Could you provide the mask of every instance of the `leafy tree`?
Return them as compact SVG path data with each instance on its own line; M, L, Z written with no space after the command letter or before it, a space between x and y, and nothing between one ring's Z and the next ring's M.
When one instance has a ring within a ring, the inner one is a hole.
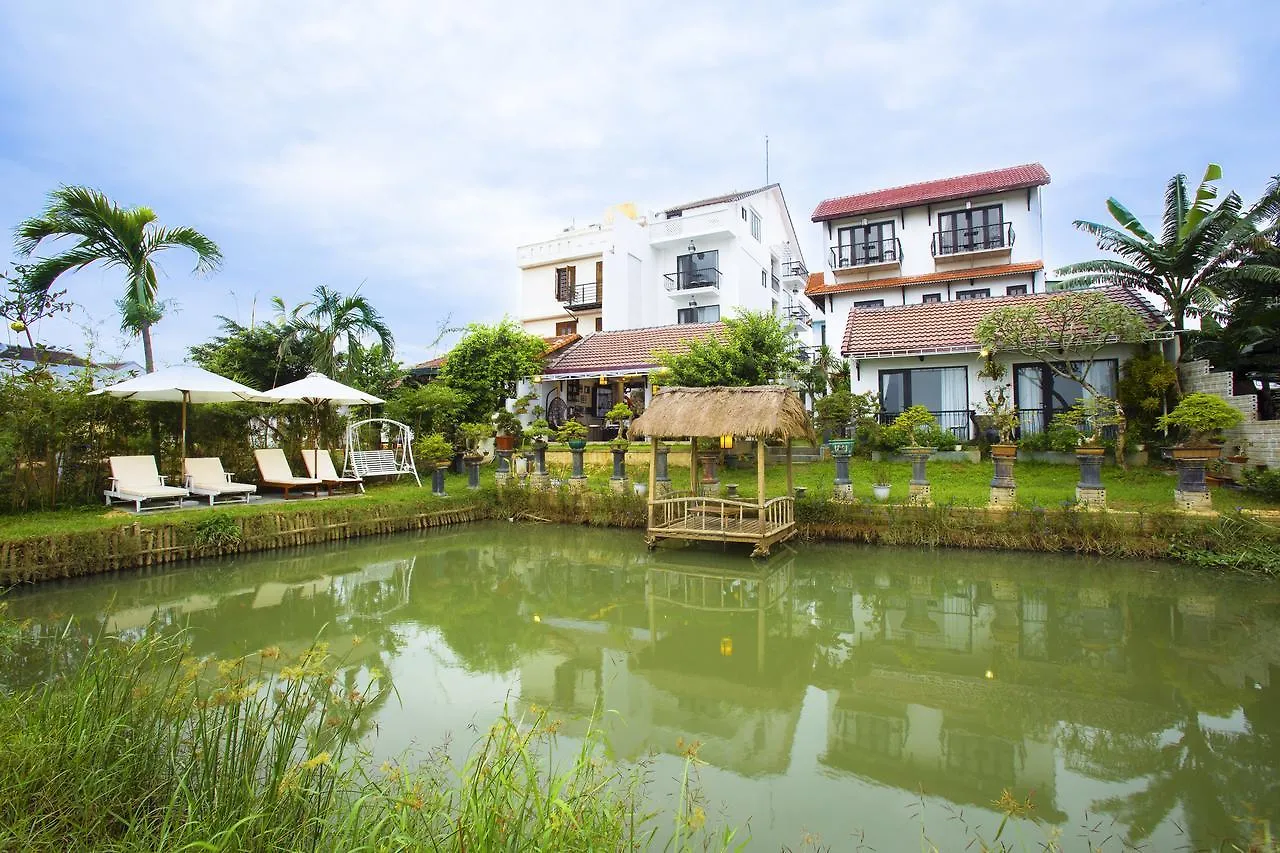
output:
M514 396L516 384L520 380L536 374L541 370L546 346L542 339L525 331L519 324L507 318L496 324L472 324L467 327L464 335L448 354L440 373L440 381L459 392L466 400L464 415L468 421L486 420L509 398Z
M180 247L190 249L197 257L195 273L207 273L216 269L222 261L221 251L212 240L190 227L165 227L158 224L156 214L148 207L121 208L99 191L87 187L65 186L53 192L44 213L21 222L17 229L16 246L21 256L30 256L43 241L64 238L74 241L73 247L59 254L36 260L27 270L26 283L34 292L48 291L60 275L100 262L109 268L121 267L125 274L125 290L120 304L127 308L125 328L137 331L143 342L146 372L154 372L154 358L150 328L157 317L152 311L156 304L158 281L154 260L156 255L169 248Z
M17 265L12 272L0 272L0 280L4 285L4 294L0 301L0 316L9 321L11 331L25 335L29 346L39 360L39 350L33 336L32 326L42 320L71 310L72 304L64 299L66 290L55 291L49 288L32 288L27 279L25 266Z
M783 321L769 312L747 312L725 321L726 332L723 338L711 337L690 341L686 350L679 353L662 352L656 353L664 371L660 380L663 384L691 387L765 385L800 373L799 344Z
M288 329L275 323L264 323L246 328L223 316L222 321L223 334L190 348L190 355L199 366L259 390L264 390L304 378L312 368L300 351L282 346L291 334Z
M849 391L841 389L833 392L817 401L815 405L817 425L820 430L825 433L838 434L849 425L853 415L854 403L852 395Z
M344 358L344 375L349 383L360 389L385 399L390 395L405 375L403 367L395 358L393 352L377 342L368 347L357 344L354 350L349 350Z
M1128 431L1134 433L1139 440L1149 441L1156 438L1156 422L1170 404L1177 381L1177 370L1158 350L1148 347L1124 363L1117 389L1118 399L1128 422Z
M422 386L402 386L390 395L385 409L386 416L410 425L416 436L434 432L451 434L454 426L466 407L466 400L460 392L440 382L433 382Z
M383 317L366 297L357 292L347 295L321 284L314 291L311 299L288 310L279 298L272 300L277 307L278 319L292 334L284 341L286 350L300 350L317 371L351 382L356 373L365 341L372 337L380 346L385 358L390 358L394 348L394 338Z
M1066 277L1064 285L1118 284L1152 293L1165 302L1174 329L1182 331L1187 316L1196 316L1215 309L1229 288L1243 281L1280 283L1280 269L1272 265L1241 264L1259 238L1274 233L1280 206L1280 178L1275 179L1257 202L1246 210L1240 197L1233 191L1215 205L1217 189L1212 182L1222 179L1219 165L1209 164L1193 199L1188 193L1186 175L1173 176L1166 190L1161 234L1156 236L1143 226L1136 216L1114 198L1107 199L1107 207L1119 228L1078 219L1073 225L1095 237L1099 248L1119 256L1069 265L1057 271Z

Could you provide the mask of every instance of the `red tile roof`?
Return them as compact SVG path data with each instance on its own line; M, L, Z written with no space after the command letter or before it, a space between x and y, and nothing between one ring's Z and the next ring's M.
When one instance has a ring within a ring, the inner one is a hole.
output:
M714 336L723 339L725 332L724 323L714 323L686 324L602 332L589 334L552 361L543 372L548 375L572 373L609 372L628 370L646 371L657 366L656 351L681 352L690 340Z
M996 265L955 270L912 276L903 276L848 282L821 282L815 286L812 275L805 291L809 297L831 294L862 291L881 288L908 285L952 282L1037 272L1043 268L1043 261Z
M992 194L1044 185L1050 183L1050 176L1040 163L1032 163L1023 165L907 185L825 200L814 210L811 219L816 222L932 203Z
M1060 292L986 299L961 300L937 303L921 303L877 309L854 309L849 311L841 354L852 357L884 353L909 355L945 352L964 352L978 350L973 334L979 321L996 308L1012 305L1041 305ZM1138 312L1153 331L1167 322L1156 309L1135 291L1120 287L1108 287L1098 291Z

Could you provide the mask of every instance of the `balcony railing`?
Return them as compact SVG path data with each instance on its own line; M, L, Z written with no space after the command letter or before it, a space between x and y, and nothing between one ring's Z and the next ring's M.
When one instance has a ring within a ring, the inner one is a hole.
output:
M808 275L808 271L803 261L799 259L788 259L780 262L780 273L782 277L787 278L794 277L807 279Z
M934 233L932 241L932 252L935 257L1013 247L1015 236L1011 222L1005 222L964 228L941 230Z
M721 273L718 269L710 268L706 269L686 270L664 275L666 291L684 291L707 288L718 288L720 284Z
M801 305L788 305L785 310L786 316L792 320L801 323L806 326L812 326L812 318L809 312Z
M568 308L573 309L586 309L602 307L602 285L598 281L576 285L570 290L561 294L560 302Z
M969 441L972 434L972 425L971 410L929 410L938 423L939 427L952 433L959 442ZM881 411L878 416L881 425L890 425L901 412L893 412Z
M900 262L902 258L901 242L897 237L832 247L830 251L832 270L838 270L871 265Z

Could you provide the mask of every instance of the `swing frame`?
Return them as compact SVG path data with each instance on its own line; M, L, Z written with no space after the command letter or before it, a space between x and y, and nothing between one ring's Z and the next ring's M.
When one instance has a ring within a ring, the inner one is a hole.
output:
M413 430L407 424L388 418L370 418L348 423L346 434L346 447L344 459L344 475L365 478L375 476L399 476L405 474L412 474L418 486L422 486L412 454ZM390 427L392 448L365 450L359 448L359 429L369 424L378 424L380 434Z

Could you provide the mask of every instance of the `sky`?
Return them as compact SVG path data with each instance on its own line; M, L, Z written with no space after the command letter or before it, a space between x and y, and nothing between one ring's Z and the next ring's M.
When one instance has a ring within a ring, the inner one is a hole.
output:
M812 270L824 256L821 230L808 219L822 198L1033 161L1043 162L1053 178L1043 195L1048 268L1098 255L1071 220L1105 218L1105 198L1115 195L1140 217L1158 223L1166 181L1180 171L1197 180L1210 160L1224 166L1223 186L1253 200L1280 166L1280 4L1272 0L1006 0L916 0L902 2L683 2L430 3L412 0L336 2L0 0L0 223L9 239L0 266L13 262L12 229L62 183L94 186L122 205L149 205L164 224L194 226L220 244L226 263L212 276L195 276L185 249L161 255L160 295L175 304L153 331L159 364L180 363L191 346L218 332L218 314L246 323L270 316L273 295L296 305L321 283L348 293L358 288L389 318L400 358L409 364L431 356L440 327L494 321L516 308L515 246L596 221L610 205L631 200L643 211L765 183L765 136L769 137L769 179L780 182ZM120 335L114 302L124 288L117 272L93 267L63 280L78 309L72 321L47 322L38 331L46 343L141 360L141 345Z

